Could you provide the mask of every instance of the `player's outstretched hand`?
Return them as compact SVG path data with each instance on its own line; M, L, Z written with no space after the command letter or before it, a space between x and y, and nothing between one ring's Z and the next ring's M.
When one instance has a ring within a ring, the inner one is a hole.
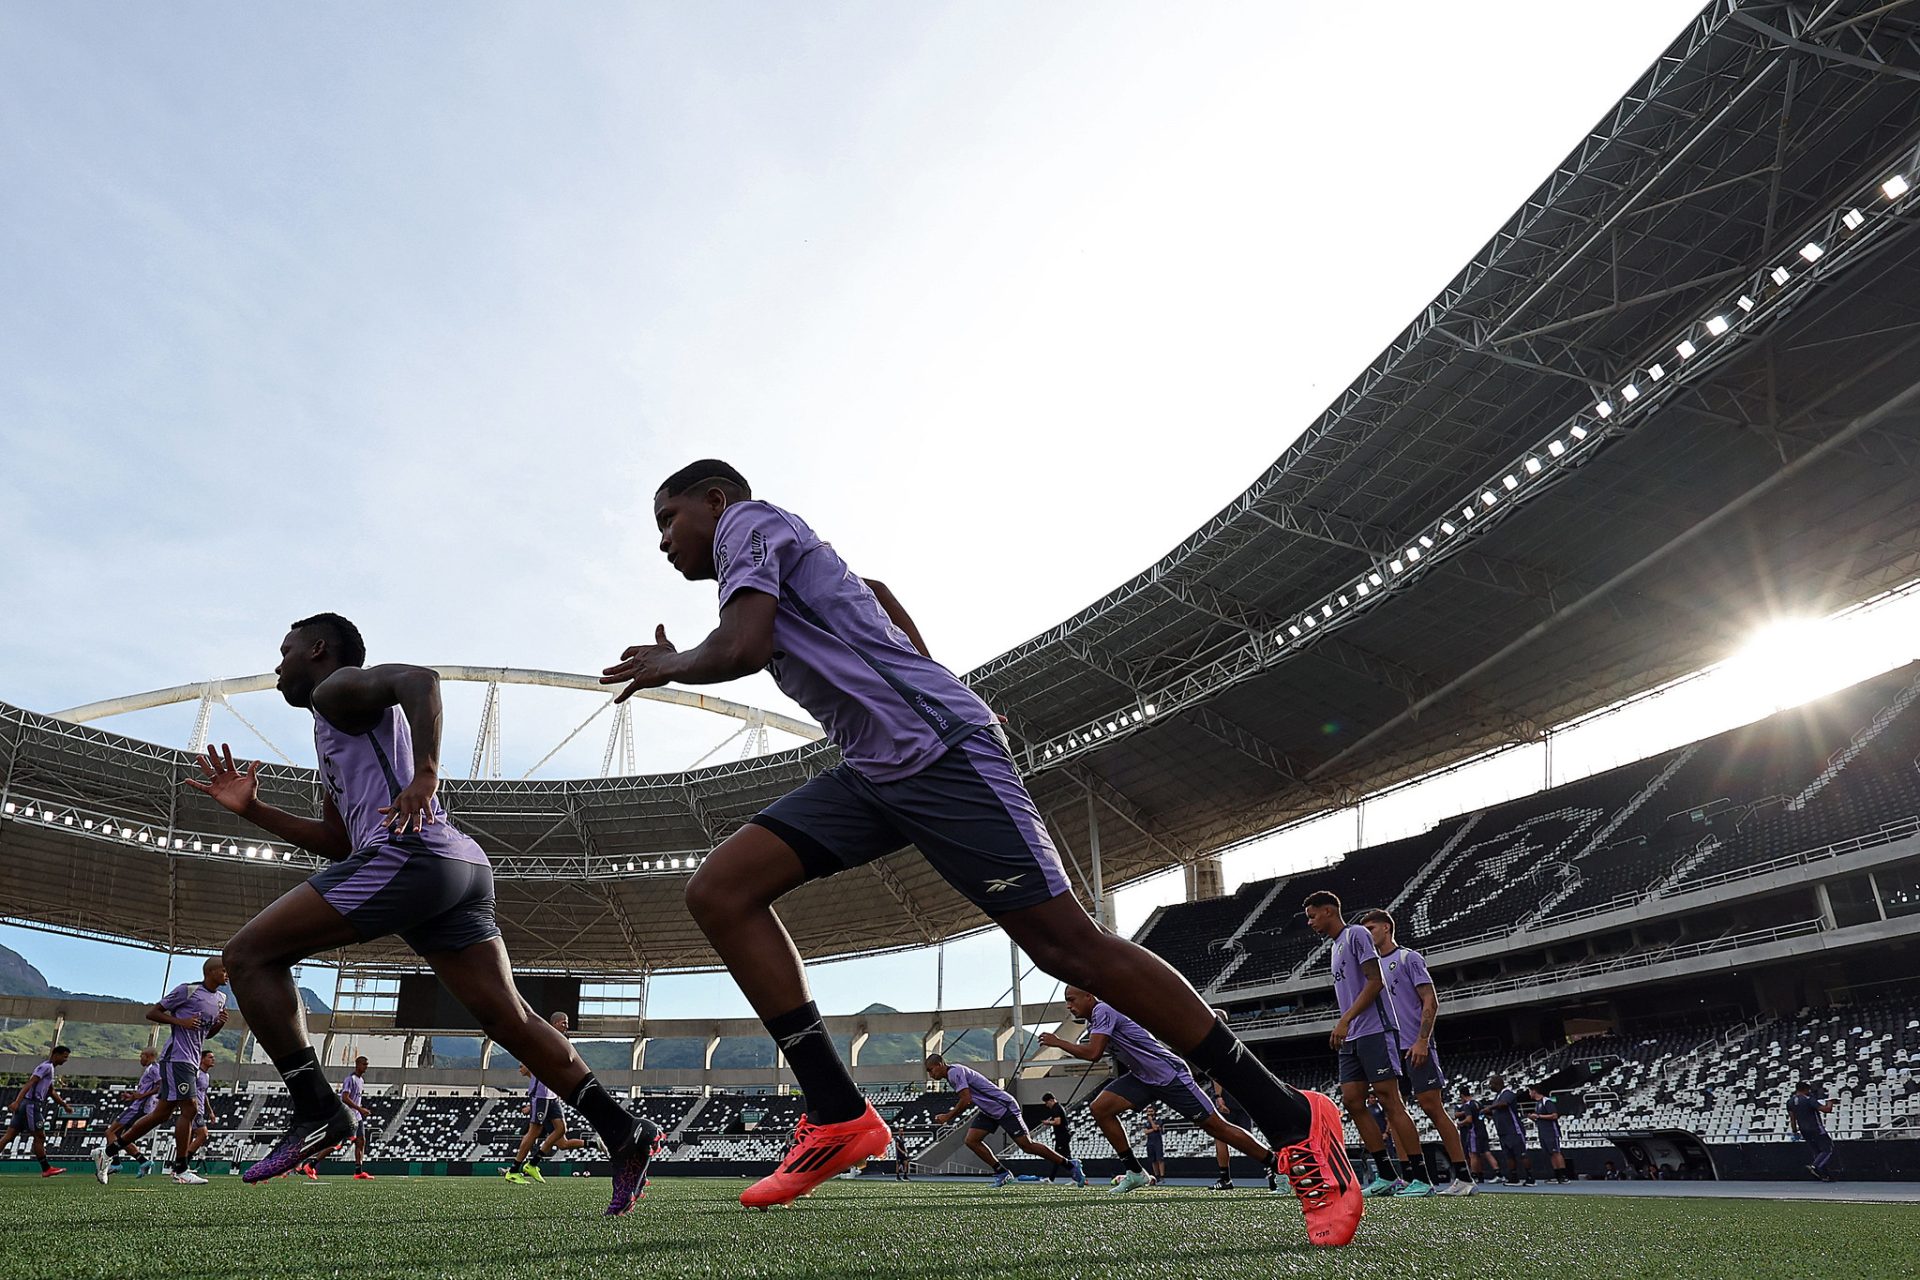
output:
M222 807L236 814L244 814L257 798L259 761L252 762L244 771L236 766L229 746L223 743L217 753L210 744L198 762L204 777L186 779L187 785L209 796Z
M378 812L384 815L383 825L397 833L417 832L438 820L433 811L433 800L438 784L437 774L422 768L417 768L414 776L389 806L379 808Z
M616 703L623 702L640 690L661 687L672 679L660 666L661 658L679 652L668 639L664 625L656 626L656 640L652 645L630 646L624 651L620 662L603 670L600 684L607 685L627 682L627 686L615 698Z

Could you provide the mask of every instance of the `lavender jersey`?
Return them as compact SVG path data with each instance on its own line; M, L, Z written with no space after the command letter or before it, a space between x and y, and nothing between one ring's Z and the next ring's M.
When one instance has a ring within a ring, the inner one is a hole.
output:
M342 1082L340 1093L343 1100L357 1108L361 1105L363 1096L363 1077L355 1073L349 1073Z
M202 1053L204 1040L210 1026L226 1011L227 997L223 991L209 989L201 982L181 983L160 1002L160 1007L172 1015L185 1019L199 1019L198 1024L190 1028L173 1027L169 1041L161 1055L161 1060L169 1063L188 1062L197 1063Z
M437 795L432 802L433 823L424 824L419 832L397 833L385 826L381 808L390 806L414 776L414 755L409 725L398 707L388 707L380 724L365 734L346 734L317 712L313 714L316 752L327 794L345 822L354 853L389 843L404 844L420 852L485 865L487 857L474 841L451 825Z
M1106 1049L1123 1069L1148 1085L1162 1086L1193 1081L1186 1063L1137 1023L1103 1002L1096 1001L1088 1022L1089 1033L1108 1037Z
M947 1083L957 1093L963 1090L970 1090L974 1104L985 1114L997 1118L1018 1113L1018 1104L1012 1096L992 1083L975 1070L959 1064L950 1064L948 1068Z
M145 1068L136 1085L134 1091L136 1095L152 1091L157 1095L160 1083L161 1073L161 1067L157 1061ZM151 1098L140 1100L146 1102L152 1102Z
M554 1096L551 1090L537 1077L531 1077L528 1094L529 1104L534 1105Z
M1502 1135L1507 1137L1524 1136L1524 1129L1518 1106L1517 1094L1509 1087L1498 1093L1490 1105L1496 1128Z
M1433 985L1433 980L1422 956L1416 951L1402 946L1380 958L1386 998L1396 1031L1398 1047L1408 1049L1418 1037L1425 1014L1418 989L1423 985Z
M196 1118L201 1126L205 1127L210 1121L208 1106L208 1098L211 1082L210 1074L204 1070L197 1074L195 1082L195 1098L197 1106Z
M890 782L914 775L943 756L951 745L996 720L981 699L947 669L923 655L890 619L864 581L799 517L762 501L731 503L717 524L714 553L722 608L743 588L776 598L773 658L768 668L781 690L816 718L847 763L873 782Z
M55 1068L49 1059L38 1064L31 1073L23 1102L29 1105L42 1104L48 1099L52 1090Z
M1334 942L1331 963L1336 999L1342 1013L1349 1009L1365 987L1367 979L1364 969L1366 962L1379 960L1370 932L1358 924L1346 926ZM1384 992L1350 1021L1348 1032L1349 1040L1382 1033L1387 1029L1382 1007L1386 1002Z

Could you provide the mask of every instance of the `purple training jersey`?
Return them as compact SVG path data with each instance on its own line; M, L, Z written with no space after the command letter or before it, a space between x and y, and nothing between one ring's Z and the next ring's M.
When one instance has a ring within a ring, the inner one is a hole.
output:
M409 725L398 707L388 707L380 724L365 734L348 734L338 729L317 712L313 714L315 747L327 792L346 825L355 854L383 844L399 844L409 850L477 864L487 864L486 855L474 841L451 825L437 795L432 802L433 823L424 824L419 832L397 833L384 825L387 816L378 811L390 806L414 776L414 754Z
M208 1104L211 1081L210 1073L202 1071L197 1074L195 1082L195 1098L197 1106L197 1120L203 1128L209 1123L209 1111Z
M1352 924L1346 926L1334 942L1331 963L1336 999L1342 1013L1349 1009L1365 987L1367 980L1364 968L1367 961L1378 961L1378 956L1370 932L1363 926ZM1385 1032L1382 1006L1386 1002L1384 992L1350 1021L1347 1038L1352 1039Z
M1088 1022L1089 1033L1107 1036L1106 1049L1124 1070L1146 1084L1160 1086L1192 1082L1191 1072L1186 1063L1137 1023L1103 1002L1096 1001Z
M765 502L745 501L729 505L717 525L714 553L722 608L739 590L754 590L775 597L774 650L769 669L780 689L814 716L849 765L874 782L890 782L914 775L940 758L953 744L996 719L979 697L942 665L921 654L903 632L893 624L866 583L797 516Z
M340 1093L343 1100L357 1107L362 1103L364 1082L363 1077L356 1073L349 1073L342 1082Z
M1396 1031L1398 1048L1407 1049L1418 1039L1424 1015L1419 988L1434 983L1423 957L1415 950L1398 945L1392 952L1380 958L1386 998Z
M173 1027L169 1041L161 1055L162 1061L173 1063L184 1062L197 1063L202 1053L205 1036L212 1024L226 1011L227 997L223 991L209 989L201 982L181 983L160 1002L160 1007L174 1016L189 1020L198 1019L197 1024L189 1028Z
M160 1084L161 1068L157 1061L145 1068L136 1085L134 1091L136 1095L150 1092L157 1093Z
M996 1118L1018 1113L1018 1103L1012 1096L988 1080L975 1070L960 1064L949 1064L947 1082L956 1093L970 1089L973 1102L983 1113Z
M529 1104L535 1104L554 1096L550 1088L543 1083L538 1077L530 1077L530 1084L528 1092Z
M55 1073L55 1068L49 1059L38 1064L31 1072L24 1100L25 1104L40 1104L47 1100L52 1090Z

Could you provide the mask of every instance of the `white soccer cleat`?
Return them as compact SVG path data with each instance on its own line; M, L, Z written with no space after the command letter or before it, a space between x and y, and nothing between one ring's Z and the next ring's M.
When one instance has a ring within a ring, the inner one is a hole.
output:
M96 1180L103 1186L108 1185L112 1167L112 1163L104 1145L95 1154L94 1159Z
M172 1175L172 1182L183 1185L206 1185L209 1180L190 1170L186 1170Z
M1469 1179L1460 1179L1456 1178L1436 1193L1441 1196L1460 1197L1473 1195L1475 1190L1474 1183Z

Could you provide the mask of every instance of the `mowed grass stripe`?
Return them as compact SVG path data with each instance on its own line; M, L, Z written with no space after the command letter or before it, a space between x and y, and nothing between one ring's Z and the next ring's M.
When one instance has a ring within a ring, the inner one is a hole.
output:
M1920 1252L1920 1206L1571 1196L1478 1196L1464 1201L1376 1202L1355 1244L1342 1252L1309 1249L1291 1198L1178 1189L1117 1196L1106 1191L1017 1185L996 1193L979 1184L832 1183L796 1206L761 1214L739 1208L740 1181L662 1179L628 1218L603 1220L607 1182L557 1177L542 1186L516 1187L484 1178L284 1180L252 1189L227 1176L199 1188L121 1178L105 1189L76 1173L48 1182L29 1176L0 1178L0 1276L36 1280L226 1277L429 1277L548 1280L558 1277L723 1278L898 1277L927 1280L1058 1275L1120 1280L1379 1275L1399 1280L1564 1274L1604 1277L1803 1277L1817 1272L1853 1277L1910 1276Z

